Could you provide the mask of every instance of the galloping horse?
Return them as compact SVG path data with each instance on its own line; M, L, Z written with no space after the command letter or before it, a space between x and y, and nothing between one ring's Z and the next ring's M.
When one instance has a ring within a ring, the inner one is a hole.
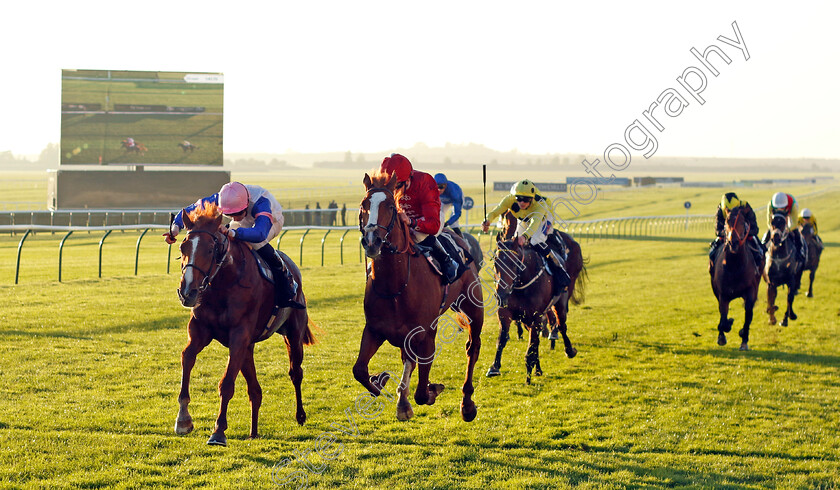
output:
M796 320L797 316L793 309L793 302L800 286L801 270L803 265L798 257L795 240L791 231L786 228L786 217L778 214L772 218L771 223L772 230L768 248L764 277L768 285L767 298L767 312L769 316L769 324L774 325L776 321L775 312L779 309L775 304L777 293L777 287L784 285L788 287L787 306L783 320L779 325L788 326L788 319Z
M178 146L182 149L185 154L188 151L192 152L199 149L199 147L188 142L180 142L176 145Z
M478 412L472 398L474 390L472 379L481 344L480 335L483 323L483 301L477 271L473 263L453 284L445 286L425 258L414 253L414 246L408 227L398 216L395 178L380 174L366 175L364 179L366 194L360 205L359 220L362 242L366 254L372 261L365 289L364 306L366 322L362 336L358 358L353 368L354 377L375 396L380 395L390 376L387 372L370 377L368 367L369 361L385 340L401 350L403 366L402 378L398 388L397 419L406 421L414 415L407 397L411 375L416 365L419 364L419 377L414 399L417 404L433 404L444 388L443 384L429 383L429 374L432 362L436 356L436 328L443 323L440 316L450 308L457 312L457 322L469 335L466 345L468 361L460 412L464 421L472 421Z
M137 142L133 145L129 145L128 140L123 140L121 143L121 147L125 149L127 153L133 152L138 154L142 156L143 154L149 150L141 143Z
M533 368L538 376L542 374L539 358L539 336L548 318L553 316L557 323L552 328L552 338L558 331L562 336L567 357L573 358L577 353L568 336L566 323L569 303L580 304L583 300L587 273L580 246L570 235L557 231L567 248L566 270L571 280L568 291L556 297L552 297L552 280L546 273L542 257L530 247L521 248L512 238L516 229L516 218L510 213L505 214L506 225L499 235L499 247L496 252L494 265L498 282L497 292L500 302L498 313L500 328L495 359L486 376L495 376L500 374L502 352L509 338L509 329L512 321L523 322L530 332L528 349L526 355L526 382L530 384L531 374Z
M718 344L722 346L727 343L725 333L730 331L734 320L728 316L730 302L737 298L743 298L745 313L744 324L738 335L743 339L739 350L748 350L749 331L761 279L761 268L756 266L754 257L749 248L750 227L741 207L735 207L730 212L725 223L725 243L715 259L714 267L711 272L711 283L713 292L718 301L720 317L718 327L719 332Z
M302 425L306 419L301 397L303 346L314 343L314 336L310 330L307 311L289 308L281 309L272 325L268 325L274 304L273 285L261 277L254 255L249 247L241 241L228 239L219 229L223 218L214 204L197 209L191 214L183 212L186 235L180 246L182 275L178 294L183 306L192 308L188 328L188 342L182 353L182 378L179 399L180 408L175 427L176 434L187 434L193 430L193 421L188 411L190 374L198 353L214 339L230 349L226 370L219 384L221 403L213 434L209 437L208 444L226 445L227 413L228 404L234 393L234 384L240 371L247 383L251 409L250 439L258 437L258 416L262 398L262 391L257 379L254 357L254 343L267 339L275 331L284 336L290 361L290 375L296 394L296 421ZM282 260L300 285L300 271L288 257L281 253ZM301 303L305 301L301 287L295 299Z
M800 229L800 233L808 248L808 259L800 271L797 281L800 286L802 274L806 270L810 271L810 278L808 291L806 297L813 297L813 284L820 260L822 249L817 242L817 240L813 226L809 223L805 223Z

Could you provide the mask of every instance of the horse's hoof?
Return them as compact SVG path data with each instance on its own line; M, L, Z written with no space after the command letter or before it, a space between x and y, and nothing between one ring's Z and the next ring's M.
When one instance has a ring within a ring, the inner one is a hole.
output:
M477 409L474 402L470 401L468 405L465 405L462 401L461 408L461 413L462 419L466 422L470 422L474 420L477 414Z
M775 325L777 321L777 320L775 316L770 316L769 321L768 319L768 324L771 325Z
M188 434L194 430L194 426L192 420L186 421L177 421L174 429L176 433L180 435L184 435Z
M725 346L727 342L726 338L723 332L720 332L719 334L718 341L717 341L719 346Z
M785 327L789 326L788 325L788 320L786 317L780 324L780 326Z
M534 375L537 376L542 376L543 374L542 370L540 368L536 368L535 371Z
M387 383L390 379L390 374L387 372L382 372L375 376L370 376L369 378L372 385L380 390L383 390Z
M302 409L300 412L296 414L296 420L299 425L304 425L307 417L305 412Z
M806 295L806 297L811 298L813 297L813 294L810 290Z
M531 378L532 377L528 376L526 378L526 385L531 385Z
M486 377L493 377L498 376L501 374L499 369L495 366L491 366L488 370L486 374Z
M213 433L207 441L207 445L227 446L227 441L226 436L222 433Z
M791 312L789 316L789 319L792 320L797 320L798 318L798 316L793 312Z
M743 351L747 351L749 350L748 346L746 342L743 342L741 345L739 350Z
M397 419L400 421L407 421L414 416L412 408L410 404L404 407L398 405L397 410Z
M574 358L577 354L577 350L575 348L571 347L565 351L568 359Z
M249 435L248 439L251 440L258 439L261 437L257 434L251 434L253 435Z

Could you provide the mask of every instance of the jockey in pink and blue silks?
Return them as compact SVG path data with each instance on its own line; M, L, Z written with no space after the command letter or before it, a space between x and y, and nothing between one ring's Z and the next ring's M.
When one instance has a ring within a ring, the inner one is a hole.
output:
M304 305L294 301L298 286L269 242L278 235L282 228L284 221L282 207L270 192L260 186L231 182L223 186L218 193L201 199L179 212L174 219L169 233L162 234L169 245L175 242L175 237L184 226L182 213L191 211L206 204L215 204L223 214L232 220L230 227L222 230L230 239L244 240L271 267L275 278L276 305L281 308L288 307L304 309Z

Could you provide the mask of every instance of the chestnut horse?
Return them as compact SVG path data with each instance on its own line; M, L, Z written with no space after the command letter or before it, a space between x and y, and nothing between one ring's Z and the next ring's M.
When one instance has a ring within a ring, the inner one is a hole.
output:
M800 287L801 270L803 265L796 250L796 243L791 231L787 229L785 217L777 213L771 220L771 238L768 242L768 248L764 278L768 285L767 298L767 312L769 316L768 324L772 325L776 323L775 312L779 309L775 304L778 287L783 285L788 287L787 306L783 320L779 325L788 326L788 319L796 320L797 316L793 309L794 298Z
M805 223L800 229L800 233L808 249L807 261L800 271L797 281L801 285L801 277L805 270L810 271L810 278L808 291L806 297L813 297L813 284L820 260L822 249L818 243L813 226L809 223Z
M483 299L476 267L473 263L454 283L445 286L424 257L415 253L413 242L408 226L399 218L395 178L380 174L364 175L366 194L360 205L359 220L365 254L372 259L366 285L364 301L365 322L358 358L353 368L354 377L375 396L380 395L390 376L387 372L369 376L368 363L385 340L400 349L403 366L402 378L398 388L397 419L406 421L414 415L407 397L412 372L419 363L419 377L414 399L418 405L432 405L445 387L441 384L428 382L431 365L436 355L436 335L441 315L451 308L457 313L457 322L468 334L466 349L468 360L460 412L464 421L470 422L476 417L477 409L472 399L474 366L478 358L481 343L480 336L483 323Z
M179 398L180 407L175 428L177 434L187 434L193 430L193 421L188 411L190 374L200 351L214 339L229 348L229 358L225 372L219 384L221 403L214 431L207 443L214 445L226 445L227 413L228 404L234 393L235 380L240 372L246 380L251 407L250 439L258 437L258 416L262 398L262 391L257 379L254 357L254 343L267 339L275 331L284 336L290 361L289 375L294 386L296 398L296 421L302 425L306 419L301 397L303 346L314 343L314 336L310 330L307 310L286 308L279 310L271 328L267 327L274 305L274 286L260 275L255 257L249 246L238 240L229 240L219 230L223 218L214 204L197 209L191 214L182 212L186 235L180 246L182 275L178 294L184 306L192 309L188 327L188 342L182 353L182 377ZM301 285L301 276L298 267L282 252L281 258L296 280ZM304 305L305 300L301 286L295 299Z
M498 313L500 328L495 359L487 373L487 377L500 375L502 352L509 338L510 323L515 320L519 329L522 322L529 330L529 345L526 355L526 382L530 384L531 373L534 368L537 376L542 375L538 352L540 334L549 319L553 322L551 331L552 347L558 331L562 335L566 356L572 359L577 353L568 336L566 323L569 303L578 304L583 303L585 282L588 276L580 245L568 234L554 230L559 234L567 249L566 270L570 277L571 282L566 293L557 298L552 297L553 286L538 253L529 247L522 249L512 239L517 229L517 218L510 211L503 216L505 226L497 236L499 247L496 252L494 265L498 282L497 292L500 302Z
M718 301L720 317L718 327L719 332L718 344L722 346L727 344L725 333L730 331L734 320L728 316L730 302L737 298L743 298L745 311L744 326L738 333L742 339L740 350L748 350L749 329L753 316L753 310L757 300L758 290L761 279L761 268L756 265L753 254L749 249L750 227L742 207L735 207L730 211L725 224L725 242L715 258L714 266L711 272L711 284L713 292Z

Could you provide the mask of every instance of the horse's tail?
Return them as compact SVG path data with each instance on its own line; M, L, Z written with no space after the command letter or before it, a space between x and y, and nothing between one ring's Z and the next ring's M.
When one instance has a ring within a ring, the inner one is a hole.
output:
M313 345L317 340L313 332L313 329L320 331L322 331L312 320L307 313L307 323L302 334L302 341L303 345Z
M588 272L585 265L590 261L589 257L581 259L581 270L576 279L574 291L570 300L574 305L581 305L585 300L585 286L588 281Z

